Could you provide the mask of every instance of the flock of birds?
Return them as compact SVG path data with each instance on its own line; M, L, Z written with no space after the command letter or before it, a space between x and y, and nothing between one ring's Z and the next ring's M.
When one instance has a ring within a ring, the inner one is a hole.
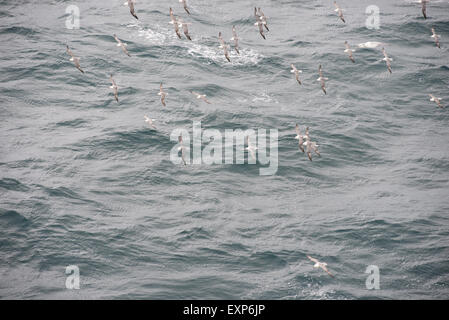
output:
M299 150L306 154L311 162L312 160L312 152L320 156L316 142L312 141L310 136L308 126L305 130L305 134L303 135L298 124L296 124L295 129L296 134L295 139L298 139ZM175 16L173 9L169 8L170 21L178 38L182 40L181 29L187 39L193 41L188 28L189 23L184 22L180 17ZM269 31L267 16L262 12L261 8L254 8L255 23L262 38L266 40L266 36L265 31ZM392 73L392 67L391 63L393 59L389 57L382 43L378 42L367 42L359 44L359 48L374 48L382 46L383 59L389 72ZM229 51L230 47L224 40L221 31L218 35L218 41L227 61L231 62ZM70 60L80 72L85 73L80 64L80 58L75 56L67 44L67 53L71 56ZM322 91L327 95L326 82L328 78L324 77L321 64L318 69L319 78L316 80L320 83ZM230 39L234 44L234 50L240 55L239 44L239 39L235 25L232 28L232 38ZM317 259L307 256L313 262L315 268L321 268L331 276L333 276L327 268L327 264L319 261ZM346 53L352 63L356 63L353 53L356 51L352 49L346 40L344 53ZM298 69L291 63L291 73L293 73L298 84L303 85L300 76L303 71ZM112 75L110 75L111 87L115 100L119 103L118 91L118 87ZM118 45L127 56L131 56L126 48L127 44L122 42L115 33L113 36ZM245 140L248 147L245 148L254 160L257 147L251 145L247 136ZM135 19L138 19L134 5L135 0L128 0L125 4L129 7L130 13ZM186 165L185 154L185 148L181 135L178 139L180 146L178 150L181 154L184 165ZM161 104L166 107L166 93L161 82L159 93ZM427 5L430 0L418 0L417 2L421 3L423 17L427 20ZM431 32L437 48L441 48L440 41L440 36L436 33L435 28L431 28ZM342 10L334 0L335 11L342 22L346 23ZM192 95L208 104L212 104L205 96L207 95L191 91ZM429 93L430 101L434 102L438 107L442 108L441 99ZM154 120L145 115L144 120L150 127L155 129ZM179 0L187 14L191 15L186 0Z

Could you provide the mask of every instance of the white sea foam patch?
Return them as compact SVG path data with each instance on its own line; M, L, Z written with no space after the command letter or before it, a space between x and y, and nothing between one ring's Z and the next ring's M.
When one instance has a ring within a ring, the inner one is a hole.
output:
M218 63L236 65L257 65L264 57L263 55L252 49L244 48L240 48L240 54L237 54L233 48L229 48L231 63L227 61L224 55L223 50L219 48L218 39L216 42L216 46L210 46L199 43L205 39L199 35L192 34L193 42L183 38L182 40L178 39L174 31L173 30L156 25L152 29L143 27L137 23L133 23L126 26L129 28L137 29L137 36L143 38L148 42L154 45L168 45L175 44L178 46L184 47L191 56L195 58L205 58L207 64Z
M170 37L169 36L168 30L162 28L158 25L154 25L154 29L146 28L142 27L140 24L136 23L132 23L127 25L128 28L137 29L137 36L141 38L143 38L148 42L154 45L163 45L167 42Z
M279 104L279 102L276 98L272 96L267 92L264 92L260 93L256 93L258 94L251 93L249 97L247 98L237 98L238 103L247 103L250 101L254 103L270 103Z
M274 103L278 104L280 102L273 97L271 96L266 92L264 92L262 93L257 95L253 95L252 102L259 102L270 103Z
M240 48L240 54L236 53L233 48L229 48L230 58L231 62L229 63L225 58L223 50L218 47L219 45L217 40L217 46L215 47L206 46L198 43L193 43L193 45L188 48L188 53L196 58L204 58L208 60L207 64L211 64L212 62L219 63L235 65L256 65L265 57L253 49Z

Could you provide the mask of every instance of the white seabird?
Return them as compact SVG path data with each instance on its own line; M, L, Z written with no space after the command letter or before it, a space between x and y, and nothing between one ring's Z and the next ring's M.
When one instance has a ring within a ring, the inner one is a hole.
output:
M346 49L343 51L348 54L350 60L354 63L355 63L355 58L354 60L353 55L352 53L356 51L352 49L351 49L347 41L345 41L345 45Z
M316 259L311 257L308 255L307 254L308 259L315 263L314 266L314 268L319 268L323 269L326 273L332 277L334 277L333 274L331 274L327 268L327 263L321 262Z
M110 79L112 84L110 87L113 91L115 100L118 102L119 102L118 95L118 86L117 86L115 81L112 76L113 75L110 75Z
M427 3L430 1L426 0L422 0L418 1L422 4L422 13L425 19L427 19Z
M180 27L182 27L184 33L188 40L192 41L190 34L189 36L188 23L186 23L181 19L180 18L178 23Z
M175 31L179 39L181 39L182 38L179 30L179 24L175 16L174 15L172 8L170 6L170 15L171 21L168 23L173 24Z
M128 1L123 4L126 5L129 7L131 15L137 19L138 19L137 14L136 16L134 5L135 1L133 0L126 0Z
M306 148L306 152L310 161L314 161L312 159L312 149L320 158L321 156L318 150L318 145L314 142L309 139L307 135L305 139L306 140L303 144Z
M259 32L264 39L266 40L266 38L264 34L264 28L263 19L259 14L256 7L254 9L254 13L256 20L255 26L258 26L259 30Z
M220 44L220 48L221 48L224 50L224 54L226 58L230 63L231 61L229 56L228 47L228 46L224 41L222 37L222 33L220 32L219 31L219 36L218 36Z
M391 61L393 61L393 59L388 57L388 56L384 48L382 48L382 50L384 57L382 60L385 61L389 72L392 73L391 65Z
M324 78L322 71L322 67L323 66L319 65L319 78L316 80L320 82L321 86L322 89L325 94L327 94L325 85L325 81L329 79L325 77Z
M295 77L297 81L299 84L300 85L302 84L299 78L299 74L302 73L302 70L298 70L292 63L291 66L291 70L290 72L295 74Z
M209 104L212 104L206 99L206 95L204 94L200 94L196 92L192 91L190 92L194 95L195 95L197 99L200 99Z
M156 120L154 119L149 118L147 115L144 115L145 122L149 124L149 126L150 126L155 129L157 129L155 125L152 123Z
M184 5L183 6L186 12L190 15L190 13L187 7L187 3L186 0L179 0L180 3Z
M160 87L160 92L158 94L160 97L161 102L163 106L166 106L165 99L167 95L167 93L163 91L163 86L161 82Z
M185 154L185 148L187 147L183 146L183 141L182 136L181 134L178 138L178 141L180 145L180 147L178 147L178 152L181 152L181 157L184 164L185 165L186 165Z
M269 30L267 23L267 18L263 12L262 13L260 6L257 11L257 15L261 21L262 23L265 27L268 32Z
M232 31L233 37L229 40L234 41L234 48L238 55L239 53L240 55L239 48L239 39L236 31L235 24L232 28Z
M305 151L303 146L304 140L304 136L301 134L298 123L297 125L296 123L295 130L296 134L295 139L297 139L299 144L299 149L304 153Z
M245 150L247 150L251 156L253 160L256 160L255 151L259 149L258 148L252 145L251 144L248 136L247 135L246 140L248 147L245 148Z
M70 49L68 45L66 45L66 49L67 53L71 56L70 61L74 63L75 67L81 72L84 74L84 72L82 68L80 66L80 62L79 64L80 58L74 56L74 55Z
M436 33L434 28L432 26L432 36L430 37L434 38L436 45L439 49L440 47L441 49L439 39L439 35L437 34Z
M436 98L434 95L430 94L429 93L430 100L431 102L435 102L436 103L438 107L443 108L443 104L442 106L441 101L443 99L439 98Z
M335 8L336 6L335 13L336 11L338 15L341 20L345 23L345 21L342 10L338 5L335 0L334 3Z
M115 39L117 42L117 46L120 47L121 47L125 54L127 54L130 58L130 55L126 48L127 44L122 42L116 35L115 33L114 35L113 35Z

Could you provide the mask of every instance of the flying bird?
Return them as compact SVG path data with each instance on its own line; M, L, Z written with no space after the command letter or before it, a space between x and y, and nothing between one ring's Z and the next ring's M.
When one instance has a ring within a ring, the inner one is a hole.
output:
M113 35L115 39L117 42L117 46L120 47L121 47L125 54L127 54L130 58L130 55L126 48L127 44L122 42L116 35L115 33L114 35Z
M69 60L74 63L75 67L81 72L84 74L84 72L82 68L80 66L80 62L79 64L80 58L74 56L74 55L70 49L68 45L66 45L66 49L67 53L72 57Z
M231 61L229 56L228 47L228 46L224 41L222 37L222 33L220 32L219 31L219 35L218 38L219 36L220 48L222 48L224 50L224 54L226 58L230 63Z
M119 102L118 95L118 86L117 86L115 81L112 76L111 74L110 78L112 85L109 87L113 90L114 96L116 101Z
M305 136L305 140L306 140L303 144L306 148L306 152L310 161L312 161L312 149L320 158L321 156L318 150L318 145L314 142L311 141L307 133Z
M173 24L175 31L179 39L181 39L182 38L179 30L179 24L175 16L174 15L172 8L170 6L170 17L171 19L170 24Z
M187 7L187 5L186 0L179 0L179 2L183 4L183 6L186 12L190 15L190 13Z
M333 274L331 274L327 268L327 263L321 262L316 259L311 257L308 255L307 254L308 259L315 263L314 266L314 268L320 268L324 270L329 276L334 277Z
M247 150L251 156L252 159L255 160L256 160L255 152L258 148L254 146L250 143L249 136L246 137L246 142L248 146L244 149Z
M322 89L325 94L327 94L325 85L325 81L329 79L324 77L323 78L322 68L321 64L319 67L319 78L316 80L320 82L321 86Z
M136 1L132 0L126 0L128 1L123 4L126 5L129 7L131 15L137 19L138 19L138 18L135 12L134 3Z
M194 95L195 95L197 99L200 99L209 104L212 104L206 99L206 95L200 94L196 92L192 91L190 92Z
M182 136L181 134L178 138L178 143L179 141L180 147L178 148L178 152L181 152L182 162L183 160L184 165L186 165L185 154L185 148L187 147L183 146L183 141Z
M431 102L435 102L436 103L438 107L443 108L443 104L442 106L441 101L443 99L439 98L436 98L434 95L430 94L429 93L430 100Z
M145 115L144 118L146 123L150 124L148 125L155 129L157 129L155 125L154 127L153 121L154 123L155 119L152 119Z
M160 87L160 92L158 94L160 97L161 102L163 106L166 106L165 99L167 95L167 93L163 91L163 86L161 82Z
M182 27L184 33L188 40L192 41L190 34L189 36L188 23L186 23L181 19L180 18L178 23L180 27Z
M267 23L267 18L261 10L260 6L257 11L257 16L258 14L259 18L262 22L262 23L268 32L269 30Z
M229 40L234 41L234 48L238 55L239 53L240 55L239 48L239 39L236 31L235 24L232 29L232 31L233 37Z
M347 41L345 41L345 43L346 49L343 51L349 55L349 59L354 63L355 63L355 61L353 57L353 54L352 53L356 51L352 49L351 49Z
M438 48L442 48L440 46L439 37L438 33L437 35L434 28L430 29L432 30L432 36L430 37L434 38L436 45Z
M257 8L255 6L254 11L254 13L256 20L255 26L258 26L259 30L259 32L264 39L266 40L266 38L264 34L264 28L263 19L258 12Z
M392 73L391 65L391 61L393 61L393 59L388 57L388 56L384 48L382 48L382 50L384 57L382 60L385 61L389 72Z
M341 20L345 23L345 21L342 10L338 5L335 0L334 3L335 8L336 6L335 13L336 11L338 15Z
M302 70L298 70L292 63L291 66L291 73L294 73L296 79L300 86L302 84L299 78L299 74L302 73Z
M254 25L258 26L260 35L266 40L266 36L264 35L263 24L259 19Z
M428 0L421 0L420 2L422 5L422 13L425 19L427 19L427 6Z
M304 153L305 151L303 146L304 140L304 136L302 135L301 134L298 123L297 125L296 123L295 131L296 133L295 139L297 139L299 144L299 149Z

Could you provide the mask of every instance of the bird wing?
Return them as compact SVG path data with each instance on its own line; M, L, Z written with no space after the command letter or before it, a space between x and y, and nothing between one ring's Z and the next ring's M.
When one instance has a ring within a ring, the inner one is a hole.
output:
M326 273L332 277L334 277L332 273L330 272L329 271L325 265L321 265L321 267Z

